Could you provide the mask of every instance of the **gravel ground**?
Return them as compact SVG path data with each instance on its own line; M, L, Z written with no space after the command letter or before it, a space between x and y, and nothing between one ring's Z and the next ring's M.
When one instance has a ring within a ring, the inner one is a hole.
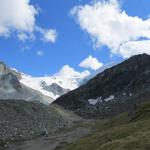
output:
M68 128L72 126L77 120L77 122L81 119L75 115L70 112L66 111L62 108L56 105L45 106L45 105L38 103L28 102L20 100L0 100L0 146L6 145L8 142L10 143L18 141L33 139L33 138L41 136L46 135L52 134L64 129L64 128Z
M92 128L90 126L86 125L85 126L73 128L67 131L67 130L64 132L60 132L56 134L50 135L47 137L45 136L41 137L28 141L19 142L12 144L8 144L8 146L1 150L55 150L64 146L77 140L82 137L86 136L92 132Z

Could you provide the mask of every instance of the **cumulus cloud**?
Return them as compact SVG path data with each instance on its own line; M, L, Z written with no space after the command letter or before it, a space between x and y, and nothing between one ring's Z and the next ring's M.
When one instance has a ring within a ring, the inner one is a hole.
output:
M14 32L14 34L18 39L22 41L31 40L35 40L36 38L35 34L37 33L35 32L40 32L42 36L42 41L46 42L50 42L54 43L57 37L56 30L50 29L44 29L36 26L36 16L38 13L38 9L32 4L31 4L30 0L0 0L0 36L3 37L10 37ZM37 30L37 28L39 28L42 30Z
M68 65L64 65L56 75L55 73L55 76L59 76L70 77L75 78L73 77L77 78L77 77L81 79L82 78L84 78L90 75L90 72L86 70L82 72L79 72L77 71L73 68Z
M57 38L57 34L58 35L56 30L54 29L44 29L40 27L36 27L36 31L37 31L42 34L42 41L44 42L48 42L55 43Z
M81 85L81 84L85 82L86 78L90 75L90 72L85 70L86 71L79 72L81 71L77 71L73 68L68 65L64 65L60 70L60 71L52 76L57 82L67 89L71 89L71 90L75 89Z
M125 57L123 58L127 58L133 55L142 54L142 53L146 53L150 55L150 40L145 40L141 41L130 41L121 45L119 50L121 55Z
M56 30L50 29L46 30L43 32L43 41L46 42L50 42L55 43L57 37L57 33Z
M12 30L13 31L22 32L26 32L30 33L33 32L35 24L35 17L38 11L36 9L33 5L31 5L29 0L0 0L0 35L3 36L9 36Z
M72 9L71 14L75 17L77 21L80 25L82 29L88 33L92 39L96 47L104 46L104 45L108 46L113 54L118 54L122 56L123 57L127 57L131 56L135 54L147 52L147 48L144 47L147 46L150 47L148 40L150 39L150 18L145 19L145 20L139 17L135 16L129 16L125 11L121 9L121 5L118 0L113 0L105 1L107 0L103 1L97 1L91 4L83 5L85 6L77 6ZM142 48L143 47L145 48L143 50L135 49L133 50L130 46L130 49L127 49L128 46L138 45ZM146 40L141 42L140 42L142 38Z
M88 57L82 61L79 65L81 67L89 69L89 68L93 70L96 70L103 66L103 64L102 63L98 61L98 59L91 56Z

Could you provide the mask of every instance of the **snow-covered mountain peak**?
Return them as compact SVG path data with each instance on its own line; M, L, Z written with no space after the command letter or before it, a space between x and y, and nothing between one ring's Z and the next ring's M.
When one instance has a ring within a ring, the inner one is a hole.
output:
M76 88L79 87L81 81L86 77L90 75L91 74L87 71L81 72L81 73L76 71L72 68L67 65L65 65L60 71L52 76L42 77L34 77L24 74L22 74L22 78L21 78L20 82L29 87L39 91L45 95L48 96L53 97L51 98L55 99L63 94L65 94L65 90L67 92ZM54 87L56 91L54 93L54 89L53 89ZM44 87L42 83L44 83L45 86ZM60 93L60 95L58 91L62 91ZM54 85L54 83L55 84L55 88ZM61 90L59 89L62 88ZM51 86L52 84L53 86Z
M13 68L11 68L6 65L2 62L0 62L0 82L2 86L0 89L1 97L2 99L6 99L11 97L15 97L17 99L23 99L31 101L35 101L36 100L41 102L45 104L48 104L52 102L57 98L66 93L77 88L83 84L84 84L86 80L88 80L91 75L89 71L78 72L69 66L67 65L63 66L58 73L55 74L50 76L40 77L33 77L30 75L25 74Z

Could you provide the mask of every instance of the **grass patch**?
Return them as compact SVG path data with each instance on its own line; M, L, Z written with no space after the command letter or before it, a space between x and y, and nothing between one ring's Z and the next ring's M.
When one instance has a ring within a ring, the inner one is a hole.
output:
M97 121L96 125L95 126L96 130L90 135L81 139L76 142L64 147L63 149L58 149L61 150L149 150L150 148L150 103L145 103L138 107L137 108L134 112L130 113L125 113L112 119L113 120L105 121Z

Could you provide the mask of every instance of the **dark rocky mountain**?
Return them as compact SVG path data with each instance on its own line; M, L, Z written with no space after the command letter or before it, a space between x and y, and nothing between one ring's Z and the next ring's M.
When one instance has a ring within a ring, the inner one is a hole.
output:
M146 54L141 54L143 55L138 55L134 56L123 62L109 69L107 69L89 81L84 85L58 98L54 103L58 104L62 106L67 109L72 110L81 116L90 118L93 117L99 118L112 117L123 112L127 111L131 111L136 105L136 104L148 99L150 96L150 56Z

